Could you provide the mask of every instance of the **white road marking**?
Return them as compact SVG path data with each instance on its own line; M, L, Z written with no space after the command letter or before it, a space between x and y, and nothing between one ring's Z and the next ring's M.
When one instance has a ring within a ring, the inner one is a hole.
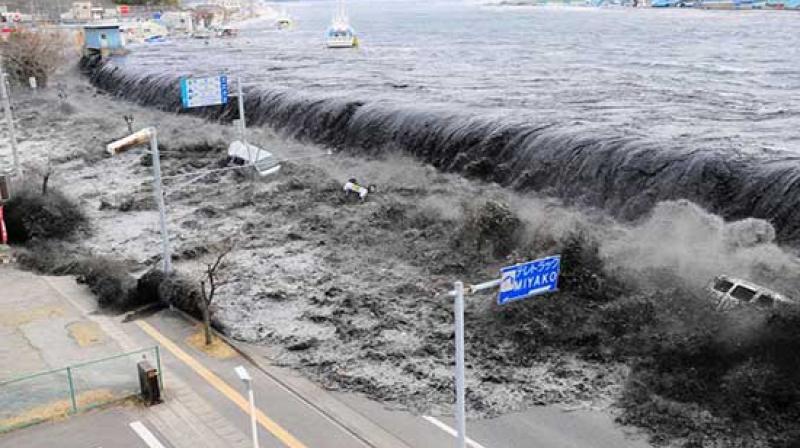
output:
M457 433L456 430L447 425L438 419L434 417L430 416L423 416L423 419L427 420L430 423L441 429L454 437L457 437ZM482 445L467 437L465 443L473 448L487 448Z
M165 448L163 444L144 426L144 424L139 421L134 421L129 424L132 430L146 443L148 447L153 448Z

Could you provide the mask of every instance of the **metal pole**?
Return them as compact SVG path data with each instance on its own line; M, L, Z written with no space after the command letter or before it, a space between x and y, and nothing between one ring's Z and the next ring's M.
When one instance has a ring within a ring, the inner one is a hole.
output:
M237 79L237 84L238 96L237 100L238 104L238 110L240 123L240 134L242 142L243 142L247 148L246 130L246 126L244 104L244 100L242 84L241 75L239 75Z
M256 417L256 412L254 400L254 393L252 385L252 381L248 381L248 391L250 408L253 445L254 448L259 448L258 433Z
M163 387L163 373L161 369L161 363L160 350L158 345L157 344L154 348L156 359L157 368L158 374L159 386L163 394L164 385Z
M9 137L12 154L15 173L17 176L21 176L17 147L17 141L11 107L9 88L7 84L7 76L4 70L0 69L0 95L2 95L4 110L8 127ZM0 67L2 67L2 58L0 58Z
M73 413L77 413L77 405L73 380L71 368L67 367L66 369L67 373L69 387L71 404L72 410Z
M456 391L456 407L455 411L456 417L457 443L456 448L465 448L466 443L465 426L465 379L464 356L464 285L460 280L455 283L455 301L454 305L455 325L455 333L456 365L455 375Z
M164 199L162 191L162 187L160 163L160 158L157 139L157 130L154 128L150 128L150 137L152 161L154 180L154 195L158 206L160 218L160 227L162 239L163 270L168 275L171 271L171 252L169 240Z

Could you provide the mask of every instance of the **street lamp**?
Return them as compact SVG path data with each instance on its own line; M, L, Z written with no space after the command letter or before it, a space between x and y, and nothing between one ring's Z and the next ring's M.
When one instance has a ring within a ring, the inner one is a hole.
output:
M121 139L108 144L106 149L112 156L118 154L130 147L150 141L150 150L153 172L153 187L154 195L159 211L162 246L163 270L165 274L169 274L171 270L171 251L166 216L166 212L162 190L162 184L160 164L160 158L156 128L150 127L141 130Z
M244 382L247 387L248 391L250 409L253 444L253 448L259 448L258 435L256 420L256 413L254 401L254 392L252 386L252 378L243 366L238 366L234 368L240 380Z

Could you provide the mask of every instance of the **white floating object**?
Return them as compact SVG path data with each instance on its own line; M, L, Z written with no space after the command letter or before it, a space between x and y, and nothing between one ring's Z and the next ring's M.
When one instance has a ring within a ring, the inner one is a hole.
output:
M241 165L253 165L261 176L266 176L277 172L281 167L273 154L265 150L250 144L246 144L238 140L231 143L228 149L229 162Z

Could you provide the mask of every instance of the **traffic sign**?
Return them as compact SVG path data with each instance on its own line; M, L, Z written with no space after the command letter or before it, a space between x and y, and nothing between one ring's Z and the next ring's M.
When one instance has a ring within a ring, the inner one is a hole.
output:
M500 291L497 300L498 305L503 305L510 302L520 300L537 295L556 291L560 267L560 254L536 260L502 268L501 273Z
M180 78L181 97L183 108L187 108L225 104L228 102L228 82L226 74L212 77L198 78Z

